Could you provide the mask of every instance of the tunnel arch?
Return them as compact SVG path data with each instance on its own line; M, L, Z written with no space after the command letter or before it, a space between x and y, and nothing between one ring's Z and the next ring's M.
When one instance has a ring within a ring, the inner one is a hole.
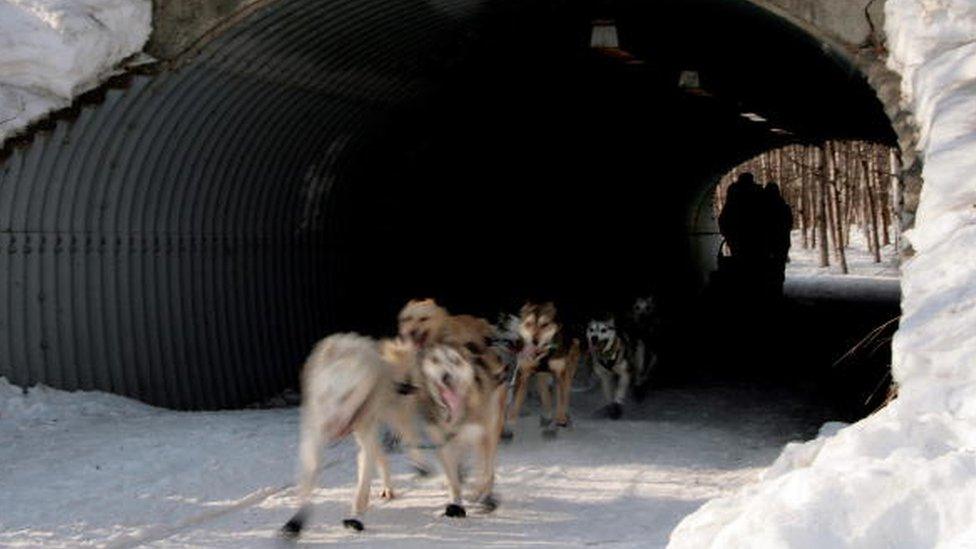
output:
M255 402L294 383L297 368L314 338L334 329L380 330L373 319L410 293L436 290L441 265L419 270L409 255L379 254L424 203L446 210L459 201L423 179L423 169L440 166L440 184L448 183L443 153L460 154L458 134L487 147L505 122L519 123L502 105L523 114L548 103L559 83L586 87L590 104L564 117L553 111L528 126L544 137L548 123L573 121L613 105L621 89L630 95L617 105L621 121L637 106L646 121L677 131L685 114L713 134L700 159L684 151L682 161L701 160L673 193L618 185L614 204L655 204L663 236L664 262L684 266L657 283L671 285L694 270L687 258L688 215L696 196L727 168L759 151L793 140L817 140L836 133L892 142L896 139L882 105L847 53L823 49L822 41L746 2L661 2L653 12L636 1L611 4L623 39L646 64L634 67L597 57L586 46L592 7L555 3L445 3L404 0L335 1L279 0L267 2L220 4L204 31L179 34L169 52L156 37L156 51L173 54L153 69L136 72L83 99L72 116L33 136L30 143L10 150L0 166L0 286L7 288L0 338L1 374L19 384L42 383L68 389L103 389L178 408L224 408ZM638 30L649 23L675 40L676 32L648 19L653 15L687 22L727 16L772 33L814 65L814 72L857 100L804 113L769 95L749 101L696 98L659 90L663 76L673 79L686 52L709 50L708 44L688 44L658 65L652 56L662 46ZM482 310L540 290L539 279L523 285L493 282L511 266L497 266L478 275L497 289L472 300L462 295L471 278L450 288L444 301ZM775 136L741 119L742 109L765 106L795 130L790 137ZM617 144L628 148L627 168L641 167L639 142L629 138L642 127L616 122L620 134L594 157L612 158ZM468 268L481 269L490 232L482 229L464 249ZM588 231L580 226L546 261L577 254ZM489 99L479 86L502 74L490 90L498 93L493 117L478 113ZM566 124L564 141L572 151L587 152L576 127ZM619 292L636 290L651 264L645 261ZM582 276L559 285L558 298L578 287ZM487 149L471 148L466 158L484 163ZM398 170L415 170L414 178L396 181ZM499 125L491 134L477 131L478 123ZM469 217L487 221L489 214L483 207ZM588 196L576 193L570 203L584 205ZM548 198L544 193L528 201L537 207ZM545 158L555 161L560 152L554 145ZM501 241L510 242L519 234L510 230ZM598 158L585 168L597 175ZM396 272L413 271L407 283ZM832 108L841 113L819 121Z

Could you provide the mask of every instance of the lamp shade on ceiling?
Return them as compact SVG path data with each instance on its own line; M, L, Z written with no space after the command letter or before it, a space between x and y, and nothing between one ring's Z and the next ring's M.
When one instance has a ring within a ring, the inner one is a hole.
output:
M591 37L590 47L595 49L610 48L619 48L617 29L613 20L605 19L600 19L593 22Z

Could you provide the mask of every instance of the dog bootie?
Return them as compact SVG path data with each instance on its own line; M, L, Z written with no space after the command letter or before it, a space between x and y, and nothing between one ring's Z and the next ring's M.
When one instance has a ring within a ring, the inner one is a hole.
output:
M479 501L485 513L490 513L496 510L498 506L498 501L493 494L488 494Z
M556 425L551 418L540 417L540 426L542 429L542 434L543 438L547 439L551 439L555 437L557 433L557 429Z
M300 510L281 528L280 533L281 536L287 539L297 539L299 536L306 520L306 514L305 510Z
M466 517L466 512L463 506L456 504L452 503L447 505L445 512L445 516L453 518L462 518Z
M343 526L348 529L354 530L358 532L364 530L364 524L359 520L355 518L351 518L349 519L344 519L342 522Z
M280 533L281 536L287 539L294 539L298 538L301 532L303 526L302 523L293 519L289 521L281 528Z

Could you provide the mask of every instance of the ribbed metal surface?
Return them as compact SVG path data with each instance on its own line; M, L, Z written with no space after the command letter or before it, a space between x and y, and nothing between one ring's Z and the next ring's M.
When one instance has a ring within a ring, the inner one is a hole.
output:
M205 47L202 54L175 72L135 77L125 89L111 89L101 104L84 108L77 120L61 123L0 163L0 374L20 385L43 383L60 388L109 390L156 404L180 408L224 408L254 402L290 384L310 344L333 324L328 305L337 288L330 284L339 254L330 253L328 193L342 178L345 158L370 120L422 90L423 59L456 24L423 2L403 0L358 1L284 0L263 8Z

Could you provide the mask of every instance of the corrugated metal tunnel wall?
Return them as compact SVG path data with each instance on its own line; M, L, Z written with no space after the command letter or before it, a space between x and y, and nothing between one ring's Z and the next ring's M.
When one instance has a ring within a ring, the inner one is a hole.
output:
M322 245L329 226L329 191L343 176L342 157L357 145L357 136L372 118L421 90L420 77L433 46L456 31L457 24L420 1L359 1L282 0L261 9L205 47L201 54L177 70L131 77L106 92L102 101L82 106L75 120L62 120L27 147L16 149L0 164L0 373L19 385L42 383L65 389L101 389L132 396L154 404L182 408L216 408L238 406L261 399L293 383L297 369L312 342L330 327L330 295L343 290L333 285L342 255Z

